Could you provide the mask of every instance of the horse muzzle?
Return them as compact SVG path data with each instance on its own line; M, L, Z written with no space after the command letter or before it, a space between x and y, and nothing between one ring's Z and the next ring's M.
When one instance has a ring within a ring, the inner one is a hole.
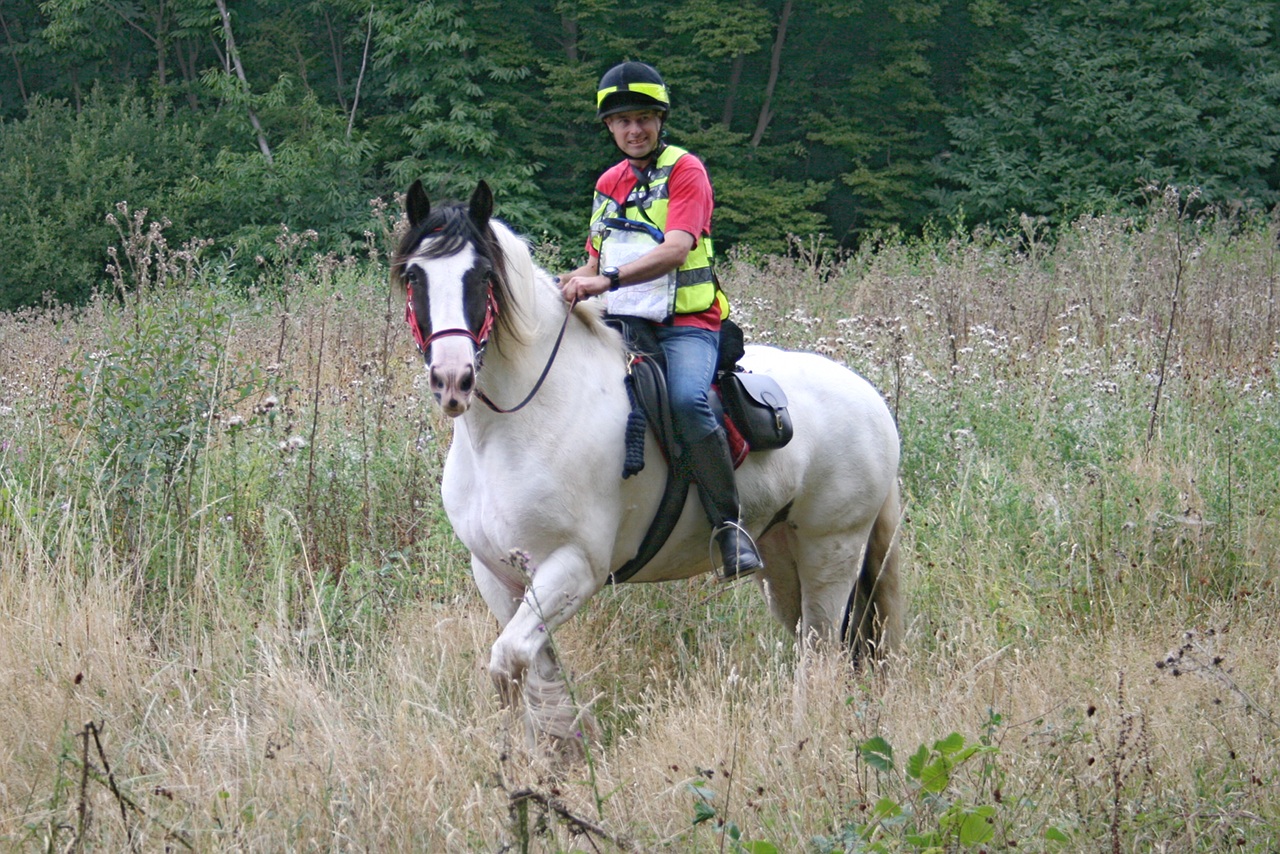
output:
M474 393L476 372L473 364L468 363L463 365L449 366L432 364L428 368L428 376L431 392L447 416L454 418L464 414L470 407Z
M434 397L448 417L455 418L465 413L470 407L475 390L480 355L483 351L483 342L467 329L447 329L433 335L426 342L426 364L430 389Z

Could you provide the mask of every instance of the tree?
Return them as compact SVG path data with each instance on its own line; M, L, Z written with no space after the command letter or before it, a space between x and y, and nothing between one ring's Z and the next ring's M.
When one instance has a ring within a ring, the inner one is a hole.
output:
M476 34L464 3L401 0L378 6L374 12L374 67L382 74L382 88L391 108L379 121L395 135L384 140L390 148L384 152L390 177L401 188L420 178L433 197L466 198L480 178L488 181L501 201L503 215L523 229L536 231L546 226L545 206L532 179L540 165L520 156L497 126L499 114L512 105L489 98L488 85L528 77L529 69L505 66L477 50Z
M131 92L110 98L97 88L87 92L81 109L37 95L32 100L26 121L0 124L0 200L0 248L0 311L39 303L47 291L59 302L81 303L106 279L107 247L116 244L116 234L105 218L126 200L132 210L150 209L153 219L172 218L176 225L169 235L176 246L193 236L193 224L176 200L175 187L192 175L207 170L199 133L172 113L164 102L153 103Z
M1280 145L1280 70L1271 0L1090 0L1035 9L1024 20L1025 43L1003 52L979 86L967 112L946 121L954 143L936 165L943 186L932 197L947 211L962 211L972 219L993 220L1015 211L1064 220L1089 211L1140 204L1142 187L1149 182L1199 186L1206 201L1271 206L1280 198L1268 177Z
M849 220L852 234L916 227L930 213L925 194L934 180L926 165L941 143L940 120L945 110L935 93L932 67L928 57L932 34L942 14L942 3L934 0L869 7L850 16L850 30L856 34L856 60L833 98L821 99L808 119L809 139L834 148L846 159L847 167L840 175L841 182L851 190Z
M80 98L80 72L87 71L94 82L104 83L102 71L110 69L113 82L124 84L138 82L131 68L132 57L140 55L144 47L151 55L152 82L163 91L170 86L170 62L176 57L188 84L194 84L196 77L190 66L191 58L178 49L199 36L209 4L203 0L44 0L39 7L47 17L45 36L51 45L72 55L72 83L76 99ZM88 63L88 68L81 69L81 63Z

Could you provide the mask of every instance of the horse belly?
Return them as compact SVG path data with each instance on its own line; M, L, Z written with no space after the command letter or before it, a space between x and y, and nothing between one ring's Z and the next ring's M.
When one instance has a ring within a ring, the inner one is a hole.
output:
M754 519L788 505L788 520L817 528L870 523L882 506L898 476L900 450L896 424L883 397L868 381L846 367L818 354L790 351L755 345L748 348L743 364L748 369L774 377L787 394L795 434L790 444L780 450L751 455L739 471L740 494L746 517Z

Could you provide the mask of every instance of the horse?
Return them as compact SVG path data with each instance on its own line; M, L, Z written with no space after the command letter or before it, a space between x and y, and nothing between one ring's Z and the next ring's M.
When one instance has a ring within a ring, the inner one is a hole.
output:
M467 202L433 207L420 181L413 184L404 200L408 226L392 258L392 283L406 300L406 317L424 359L430 393L454 426L441 484L442 502L455 533L470 552L473 581L500 626L487 668L504 704L523 702L529 731L561 748L598 732L588 710L575 708L549 636L610 582L612 572L635 556L665 489L667 465L651 434L645 439L646 466L631 478L621 477L630 404L624 381L629 363L621 335L605 321L597 299L568 306L551 276L535 264L528 243L493 215L493 194L481 180ZM772 615L807 645L844 645L853 653L879 661L899 644L903 626L898 573L899 441L896 424L882 396L860 375L819 354L748 344L741 366L771 376L785 389L794 426L793 439L782 448L749 454L737 471L742 523L757 542L766 566L755 575ZM692 489L675 528L658 553L629 580L640 583L683 579L712 570L708 546L712 530Z

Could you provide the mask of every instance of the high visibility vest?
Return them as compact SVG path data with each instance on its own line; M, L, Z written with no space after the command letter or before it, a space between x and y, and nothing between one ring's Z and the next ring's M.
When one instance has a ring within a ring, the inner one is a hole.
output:
M596 251L600 251L607 228L604 224L605 219L620 217L654 226L665 234L669 200L668 181L676 162L690 153L676 146L666 145L660 152L656 162L644 172L622 204L597 190L594 197L591 225L591 242ZM727 318L729 313L728 300L717 286L713 271L713 245L709 235L698 235L699 239L677 271L675 314L695 314L706 310L719 300L721 318Z

